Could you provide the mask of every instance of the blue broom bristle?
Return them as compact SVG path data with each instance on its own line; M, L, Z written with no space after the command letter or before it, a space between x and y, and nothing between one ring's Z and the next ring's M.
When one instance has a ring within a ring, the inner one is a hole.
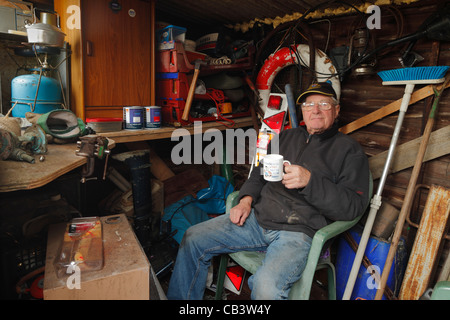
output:
M417 80L421 80L440 79L444 77L450 66L427 66L423 67L416 67L402 68L378 72L378 74L383 81L394 81Z

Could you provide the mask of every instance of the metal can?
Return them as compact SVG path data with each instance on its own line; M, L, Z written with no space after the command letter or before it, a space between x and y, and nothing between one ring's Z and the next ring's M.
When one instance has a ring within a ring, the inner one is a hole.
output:
M137 106L128 106L123 108L123 115L124 129L129 130L135 130L142 129L143 127L144 111L143 107Z
M146 106L145 109L145 128L148 129L156 129L161 127L161 107L157 106Z

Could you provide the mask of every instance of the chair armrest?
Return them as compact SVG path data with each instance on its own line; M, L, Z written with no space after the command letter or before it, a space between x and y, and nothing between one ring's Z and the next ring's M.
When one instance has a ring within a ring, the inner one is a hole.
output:
M323 244L327 241L342 233L347 230L351 228L361 219L362 215L359 216L353 220L347 221L336 221L322 228L316 232L313 241L315 242L317 241Z
M238 204L238 199L239 191L235 191L231 193L230 193L227 198L226 203L226 213L229 213L231 208Z

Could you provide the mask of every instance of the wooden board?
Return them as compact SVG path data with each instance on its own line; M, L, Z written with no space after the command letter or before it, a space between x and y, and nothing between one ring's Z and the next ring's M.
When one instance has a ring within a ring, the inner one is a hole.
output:
M75 154L76 148L76 144L66 144L62 145L50 144L48 147L48 151L44 156L46 160L39 162L39 155L34 156L36 160L34 164L26 162L10 160L0 161L0 192L7 192L19 190L24 190L36 188L44 185L52 181L62 175L87 163L86 158Z
M430 189L425 207L412 250L399 295L399 299L404 300L418 300L430 284L431 278L439 256L440 248L442 248L443 240L448 228L448 222L450 211L450 190L442 187L433 185Z
M81 273L81 279L80 288L68 289L67 284L67 278L58 278L55 271L54 262L57 256L60 244L63 239L66 223L54 225L49 230L47 247L44 286L44 300L116 300L137 299L148 300L150 296L150 264L125 215L121 214L118 222L114 219L112 223L107 223L107 219L115 216L102 217L104 254L104 267L100 270Z
M420 145L421 137L395 147L396 148L389 173L393 173L413 166L414 165L418 150ZM425 162L450 153L450 126L446 126L431 133L423 161ZM374 179L377 179L381 177L387 156L388 151L386 151L369 158L369 166Z
M347 134L389 115L399 110L401 105L402 99L401 98L375 111L340 128L339 130L343 133ZM428 85L412 93L409 105L413 104L421 100L434 94L433 87L432 85ZM435 87L439 90L440 86ZM450 84L445 87L448 88Z

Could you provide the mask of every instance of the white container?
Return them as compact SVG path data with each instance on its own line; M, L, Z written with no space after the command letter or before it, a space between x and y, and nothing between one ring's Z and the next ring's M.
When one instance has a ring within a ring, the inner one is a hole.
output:
M35 43L44 44L49 46L62 47L64 43L65 34L60 29L55 26L48 24L40 23L36 23L25 27L27 28L28 43Z

